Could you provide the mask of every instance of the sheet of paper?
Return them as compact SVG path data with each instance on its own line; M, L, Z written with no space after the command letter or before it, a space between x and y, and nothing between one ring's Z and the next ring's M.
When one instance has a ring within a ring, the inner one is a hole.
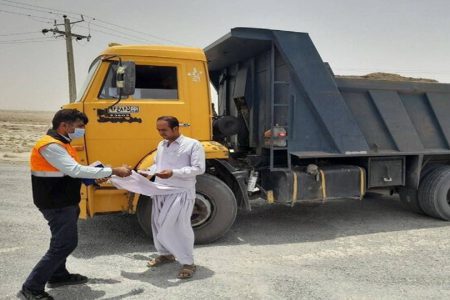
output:
M150 172L152 171L146 170L139 170L139 173L152 177L155 173Z
M155 175L157 172L157 170L156 165L152 165L151 167L146 170L141 170L137 171L141 174L144 174L151 177Z
M119 189L124 189L136 193L149 196L174 194L178 193L187 192L187 189L171 187L155 183L150 181L146 178L144 176L140 175L133 170L131 176L121 178L117 176L112 176L110 180L115 187Z

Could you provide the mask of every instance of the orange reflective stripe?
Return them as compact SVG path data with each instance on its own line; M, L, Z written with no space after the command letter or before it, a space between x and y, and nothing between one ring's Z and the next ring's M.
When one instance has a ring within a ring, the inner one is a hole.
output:
M48 135L45 135L37 141L31 152L30 163L30 167L32 171L45 172L59 172L59 170L54 167L40 154L39 150L43 147L50 144L55 143L65 148L71 157L73 157L79 163L79 159L76 150L68 143L66 144Z

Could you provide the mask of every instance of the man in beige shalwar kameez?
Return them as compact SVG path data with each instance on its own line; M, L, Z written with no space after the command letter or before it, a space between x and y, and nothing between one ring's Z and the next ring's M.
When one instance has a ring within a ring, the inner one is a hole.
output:
M157 119L157 130L164 140L159 143L154 165L149 169L155 173L155 183L170 186L176 188L181 188L182 192L166 195L157 195L152 197L152 230L155 248L157 249L159 256L147 262L149 267L155 267L161 264L178 260L182 267L178 274L178 278L183 279L190 278L196 270L193 256L194 234L191 224L191 216L195 201L195 192L196 176L205 172L205 152L199 141L181 135L179 131L179 122L175 117L164 116Z

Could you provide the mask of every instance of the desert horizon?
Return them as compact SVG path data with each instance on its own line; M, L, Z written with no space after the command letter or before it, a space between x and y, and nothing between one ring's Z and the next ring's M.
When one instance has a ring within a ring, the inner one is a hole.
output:
M10 110L0 109L0 160L5 161L28 161L30 152L37 139L46 133L47 129L50 128L52 118L55 112L47 111L17 110Z

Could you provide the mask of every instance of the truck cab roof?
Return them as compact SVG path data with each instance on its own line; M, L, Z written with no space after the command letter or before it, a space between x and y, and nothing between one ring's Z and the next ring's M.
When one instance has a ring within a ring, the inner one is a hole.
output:
M101 54L102 55L134 56L157 57L162 57L184 59L206 61L206 57L203 50L199 48L174 46L156 45L117 45L106 48Z

